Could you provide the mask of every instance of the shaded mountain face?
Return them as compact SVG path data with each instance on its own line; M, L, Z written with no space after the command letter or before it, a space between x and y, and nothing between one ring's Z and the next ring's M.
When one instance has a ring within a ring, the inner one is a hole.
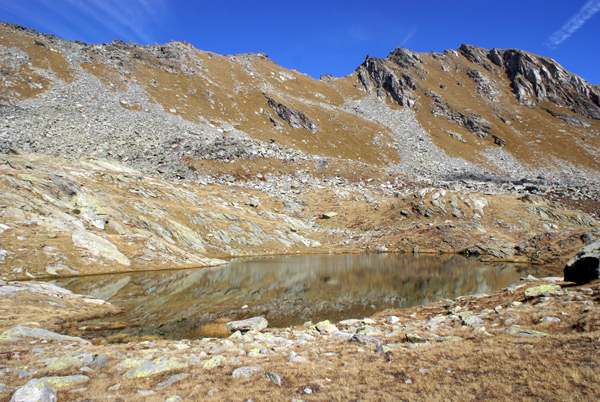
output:
M191 178L198 176L191 168L197 160L230 160L237 157L311 160L316 156L363 163L420 178L451 179L456 177L535 178L541 176L549 180L587 181L589 172L596 176L600 168L597 143L600 131L600 101L598 89L549 59L518 50L487 50L468 45L441 53L419 54L398 47L384 59L368 57L355 73L343 78L324 76L320 81L279 66L262 53L227 56L201 51L186 43L172 42L164 45L144 46L117 41L102 45L74 43L9 24L1 25L0 60L2 66L0 102L3 122L1 151L38 152L67 157L89 156L115 158L150 173Z

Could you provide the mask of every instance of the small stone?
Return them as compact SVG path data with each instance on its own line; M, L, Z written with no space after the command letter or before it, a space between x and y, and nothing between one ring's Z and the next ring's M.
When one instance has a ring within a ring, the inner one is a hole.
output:
M330 323L329 320L325 320L318 323L315 326L318 331L322 333L329 334L338 331L338 328Z
M121 383L118 383L114 385L107 388L110 391L118 391L120 389L121 385Z
M368 325L364 325L364 326L359 329L358 329L357 333L359 334L370 335L379 335L381 334L381 330L379 328Z
M282 379L280 375L272 372L267 372L265 375L265 377L274 383L279 386L281 386L282 382L281 384Z
M512 326L507 328L506 329L506 333L512 335L529 337L530 336L548 336L548 334L543 332L527 329Z
M173 375L166 380L157 384L156 388L160 389L163 388L171 386L171 385L188 377L190 375L187 373L179 373L181 374L177 374Z
M338 213L334 212L323 212L321 218L324 219L330 219L338 215Z
M428 342L428 339L419 335L415 334L406 333L405 336L405 342L416 344L414 343L424 343Z
M362 320L354 319L348 319L339 322L339 325L350 326L359 324L361 321Z
M166 399L165 402L183 402L183 399L180 397L176 395L172 396L171 396Z
M264 370L263 368L259 366L243 366L245 367L240 367L233 370L232 375L235 378L248 378L254 376L254 375L265 371Z
M540 319L540 323L554 323L561 322L560 318L556 317L548 316Z
M376 346L382 344L382 341L378 339L368 335L357 333L355 334L354 334L350 340L350 342L363 344L364 345L374 345Z
M388 323L392 324L396 323L400 321L399 317L395 316L388 316L386 320Z

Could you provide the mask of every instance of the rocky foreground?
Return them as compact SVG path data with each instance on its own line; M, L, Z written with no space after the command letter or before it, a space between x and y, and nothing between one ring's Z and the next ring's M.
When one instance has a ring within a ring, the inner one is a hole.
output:
M288 401L333 400L596 400L600 395L597 355L600 350L600 282L577 286L563 282L561 278L538 279L531 277L493 294L477 294L406 310L387 311L368 318L360 317L335 323L324 321L293 328L271 329L263 318L227 324L229 337L173 341L158 339L109 341L64 335L83 318L114 313L114 307L100 300L75 294L52 285L34 282L0 282L2 315L0 342L0 401L85 401L276 400Z

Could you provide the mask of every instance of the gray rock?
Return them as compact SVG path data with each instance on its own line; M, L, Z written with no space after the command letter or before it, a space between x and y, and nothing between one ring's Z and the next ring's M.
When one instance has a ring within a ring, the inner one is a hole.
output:
M512 326L507 328L506 329L506 333L510 335L522 336L526 337L537 336L548 336L548 334L543 332Z
M400 321L399 317L392 315L387 317L386 320L388 323L392 324L396 323Z
M109 241L99 236L89 232L80 230L72 233L72 240L75 246L86 249L94 255L103 257L123 265L130 266L131 264L129 258L119 251L115 245Z
M157 374L162 372L174 370L187 367L187 364L182 359L175 357L162 356L150 362L143 363L139 368L126 372L123 376L123 378L142 378Z
M464 325L466 325L474 328L479 326L483 324L483 320L477 316L473 315L469 315L471 316L467 316L462 319Z
M90 377L83 375L72 375L68 376L57 376L43 377L42 380L46 381L53 389L60 390L71 389L82 384L90 381Z
M280 375L273 372L267 372L265 375L265 377L277 385L280 386L282 385L282 378Z
M44 379L33 379L25 385L21 387L15 392L9 402L57 402L57 393Z
M159 389L171 386L173 384L178 381L182 380L188 377L190 375L187 373L179 373L181 374L177 374L173 375L166 380L161 382L157 384L156 388Z
M355 333L351 339L350 337L350 342L357 343L365 345L372 345L376 346L382 344L382 341L374 337L368 335L356 333L356 335Z
M405 341L412 344L426 343L429 341L428 338L421 336L417 334L406 333L405 336Z
M60 341L75 342L86 344L91 344L90 342L82 338L63 335L41 328L31 328L18 325L4 332L0 336L0 341L9 342L17 341L23 337L31 337L39 339L51 339Z
M107 356L102 354L92 354L85 352L80 354L70 355L64 355L57 358L49 359L46 363L49 370L61 370L73 366L85 366L104 367L108 362Z
M338 215L338 213L334 212L325 212L323 213L322 214L322 219L330 219Z
M560 318L556 317L548 316L540 319L540 323L554 323L561 322Z
M325 168L328 167L328 162L326 160L322 159L318 161L317 161L315 165L316 168L319 169Z
M254 376L255 374L264 372L264 368L257 366L243 366L245 367L240 367L233 370L232 375L235 378L248 378Z
M229 322L225 324L227 329L231 332L240 331L248 331L252 330L258 332L262 331L264 329L268 326L268 322L262 315L257 317L250 318L243 320Z
M600 240L589 244L580 249L576 254L566 265L564 269L564 280L568 282L574 282L578 284L583 284L588 283L596 279L600 278Z

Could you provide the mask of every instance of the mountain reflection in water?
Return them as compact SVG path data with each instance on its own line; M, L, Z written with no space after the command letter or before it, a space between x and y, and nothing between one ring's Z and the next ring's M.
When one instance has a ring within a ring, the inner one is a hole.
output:
M159 335L171 338L194 338L203 336L202 328L218 319L232 320L263 314L268 319L270 327L282 327L327 319L334 322L349 318L362 318L387 308L405 308L468 294L491 292L519 281L520 277L530 274L545 276L538 268L508 264L487 265L475 260L453 255L427 256L388 254L359 254L355 255L318 255L235 261L225 266L190 270L148 272L61 279L52 282L78 293L91 295L109 301L125 310L124 314L107 320L127 324L121 331L132 335Z

